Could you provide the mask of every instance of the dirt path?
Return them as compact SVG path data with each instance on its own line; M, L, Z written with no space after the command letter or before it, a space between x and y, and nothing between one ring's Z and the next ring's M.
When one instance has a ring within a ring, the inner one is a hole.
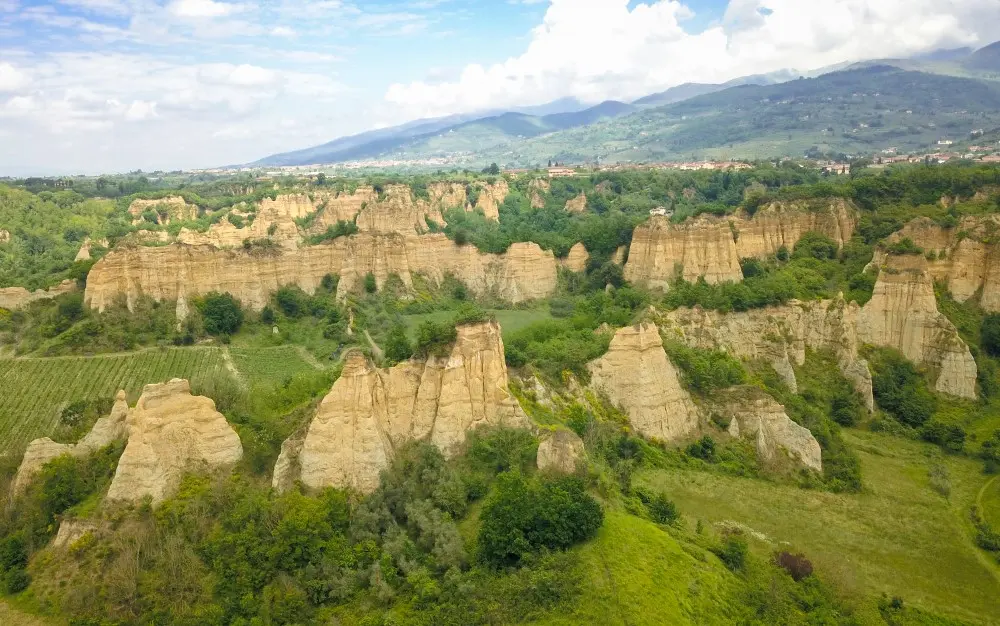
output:
M303 359L305 361L315 369L320 370L325 369L318 359L303 346L300 345L295 347L297 351Z
M366 338L372 349L374 355L378 361L382 361L384 357L384 353L382 349L377 345L369 333L367 329L363 331Z
M248 385L246 379L236 366L232 358L229 348L225 348L222 352L223 362L225 367L243 389L247 389Z
M1000 567L998 567L994 558L979 547L971 536L969 538L972 544L972 548L975 552L977 558L992 575L999 585L1000 583ZM982 500L986 492L991 486L1000 476L994 476L981 487L976 497L976 506L983 515ZM971 527L971 523L966 516L966 525ZM984 521L990 522L989 519Z

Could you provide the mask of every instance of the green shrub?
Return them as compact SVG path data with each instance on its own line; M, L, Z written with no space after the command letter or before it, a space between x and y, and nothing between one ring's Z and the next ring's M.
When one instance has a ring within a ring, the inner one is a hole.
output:
M819 233L810 231L811 232L804 233L794 247L793 258L811 258L819 260L831 260L836 258L839 250L837 243L828 237Z
M991 356L996 357L1000 357L1000 314L992 314L984 317L981 328L981 344L984 350Z
M528 479L516 472L506 472L499 476L493 491L487 499L481 514L482 523L478 535L479 559L492 567L517 566L526 558L542 549L561 550L593 537L603 523L603 512L597 501L585 492L581 479L569 477L550 480Z
M240 303L232 295L225 293L212 292L198 302L198 308L201 314L206 332L211 335L234 335L240 328L244 320L244 315Z
M897 352L891 350L883 349L876 354L873 364L873 389L875 398L880 407L905 425L917 428L927 422L936 410L936 400L927 387L926 382L914 365Z
M408 339L405 326L401 324L394 325L385 342L385 357L390 361L396 363L408 360L413 355L413 349Z
M708 461L714 461L716 452L716 445L715 441L712 437L705 435L700 440L689 445L686 449L686 453L692 457Z
M961 453L963 450L966 437L965 431L959 426L955 424L948 424L935 420L930 420L924 424L919 430L921 438L928 442L936 444L952 452Z
M376 293L377 289L377 282L376 278L374 274L369 272L365 277L364 282L364 288L366 293L372 294Z
M297 286L291 285L286 285L276 292L274 297L278 307L282 311L285 316L294 319L298 318L306 314L309 310L309 305L310 297L302 289Z
M444 356L457 338L457 332L455 326L450 323L439 323L429 320L421 323L418 330L416 353L425 356L429 355Z
M739 572L743 571L746 565L749 554L749 548L746 540L740 533L732 533L725 537L721 545L717 546L712 550L719 558L727 568L734 572Z
M725 352L710 350L697 350L675 341L669 341L664 346L671 362L680 369L683 382L691 391L701 394L707 394L717 390L746 383L746 373L741 363Z
M924 253L923 249L918 246L909 238L904 238L886 247L890 255L902 256L900 255L920 255Z

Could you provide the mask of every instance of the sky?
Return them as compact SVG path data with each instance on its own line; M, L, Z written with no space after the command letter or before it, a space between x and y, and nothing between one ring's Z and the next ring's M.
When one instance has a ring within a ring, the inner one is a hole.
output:
M542 104L568 96L593 104L607 99L630 100L686 82L720 82L741 76L790 69L806 71L848 61L907 56L941 48L983 46L1000 39L1000 0L435 0L0 0L0 175L100 173L201 168L249 162L273 153L308 147L346 135L428 117Z

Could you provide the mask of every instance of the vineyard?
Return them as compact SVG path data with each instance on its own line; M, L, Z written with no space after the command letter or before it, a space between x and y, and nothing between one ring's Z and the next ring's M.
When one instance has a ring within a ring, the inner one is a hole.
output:
M84 357L0 359L0 454L19 449L31 440L51 433L57 424L62 410L72 401L112 398L121 388L127 392L130 404L134 404L144 385L162 382L175 378L184 378L196 382L202 377L226 371L224 349L200 347L155 350L126 354ZM293 347L271 348L234 350L232 354L233 363L241 375L251 383L280 382L297 373L313 368Z

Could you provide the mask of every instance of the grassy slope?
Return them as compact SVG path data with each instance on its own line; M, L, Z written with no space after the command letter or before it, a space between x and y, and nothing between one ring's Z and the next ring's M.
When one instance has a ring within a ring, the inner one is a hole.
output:
M579 548L584 593L570 612L552 616L537 623L546 625L577 624L627 624L631 626L662 624L718 624L733 623L728 605L732 596L734 579L714 556L708 556L696 547L689 552L669 534L650 522L619 512L609 511L598 538Z
M72 401L112 397L121 388L129 393L130 401L134 402L145 384L164 382L177 376L194 381L225 370L223 349L196 347L179 349L150 350L132 353L89 357L67 357L0 360L0 386L4 390L0 397L0 454L18 449L33 439L51 434L58 422L60 411ZM297 373L314 369L294 347L232 349L232 361L243 380L250 384L279 382Z
M973 546L967 513L988 478L982 475L980 464L961 458L944 458L953 490L949 501L930 488L927 471L938 452L930 446L878 434L850 431L844 435L861 456L866 484L864 493L857 495L804 491L795 487L692 471L662 471L646 474L641 480L666 491L686 515L713 523L731 520L764 534L775 547L786 542L807 554L829 581L846 594L872 597L884 592L904 598L907 603L940 614L979 623L1000 622L1000 568Z

